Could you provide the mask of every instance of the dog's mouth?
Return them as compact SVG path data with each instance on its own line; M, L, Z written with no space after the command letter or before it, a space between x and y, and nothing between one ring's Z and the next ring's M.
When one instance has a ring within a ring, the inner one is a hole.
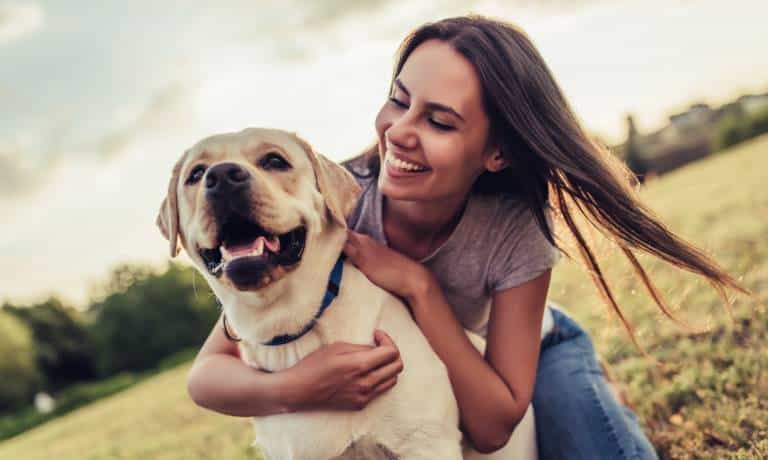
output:
M279 266L289 268L297 264L301 259L306 241L306 229L303 225L282 234L270 233L255 221L233 213L219 229L219 246L212 248L200 248L199 253L208 271L214 276L219 277L225 272L238 284L248 284L249 279L256 285L266 269Z

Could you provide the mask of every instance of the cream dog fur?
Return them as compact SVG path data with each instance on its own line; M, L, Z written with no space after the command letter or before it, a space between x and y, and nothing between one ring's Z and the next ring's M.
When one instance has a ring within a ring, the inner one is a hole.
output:
M399 300L373 284L351 264L345 263L338 295L310 331L297 340L280 346L262 345L277 335L295 334L312 321L325 294L328 277L341 252L346 238L346 217L354 207L360 190L352 176L342 167L314 152L306 142L285 131L252 128L236 133L217 135L203 139L186 152L174 167L167 195L160 208L157 224L170 243L171 256L177 255L180 243L218 297L229 324L239 337L242 356L251 366L268 371L283 371L321 346L339 341L371 345L374 328L385 330L399 347L404 367L395 386L361 410L295 413L254 418L256 439L266 459L396 458L401 459L459 459L463 458L536 459L534 424L531 408L504 449L484 456L462 445L458 409L445 368Z

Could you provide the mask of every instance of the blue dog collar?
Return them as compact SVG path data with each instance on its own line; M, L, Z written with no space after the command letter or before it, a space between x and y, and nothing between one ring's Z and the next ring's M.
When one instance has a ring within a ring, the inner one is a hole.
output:
M323 299L322 304L312 320L297 334L287 334L275 336L267 342L262 344L266 346L277 346L287 344L300 338L312 330L317 321L328 307L338 295L343 272L343 262L347 257L342 253L336 262L331 272L328 282L326 292Z

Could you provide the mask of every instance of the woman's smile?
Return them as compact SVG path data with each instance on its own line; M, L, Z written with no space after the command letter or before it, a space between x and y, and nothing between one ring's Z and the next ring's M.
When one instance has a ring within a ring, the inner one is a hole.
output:
M387 175L393 178L405 178L418 177L422 176L430 171L430 168L420 164L412 162L408 160L400 158L390 151L387 151L384 158L385 166L384 170Z

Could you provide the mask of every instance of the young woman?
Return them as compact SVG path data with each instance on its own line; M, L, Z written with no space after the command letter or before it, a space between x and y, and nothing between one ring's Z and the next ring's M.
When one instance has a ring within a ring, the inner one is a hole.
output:
M522 31L505 23L474 16L447 19L421 27L405 39L397 59L390 94L376 118L377 144L362 156L346 162L364 189L357 211L349 220L351 230L345 253L372 281L406 300L416 322L447 367L459 405L463 430L478 450L489 453L504 445L532 400L535 410L540 458L656 458L633 413L614 398L597 362L591 341L584 331L561 310L546 304L551 269L559 255L551 225L553 212L561 218L606 300L624 321L591 249L579 231L574 210L617 241L662 310L668 311L631 250L639 249L707 278L720 292L740 286L705 255L670 232L635 198L626 169L584 133L539 54ZM395 345L383 332L376 332L376 347L337 343L320 349L286 371L267 375L242 364L235 347L217 324L201 350L187 380L191 397L201 406L231 415L250 416L314 409L353 409L362 407L395 384L401 365ZM479 354L464 335L465 327L486 336L486 355Z

